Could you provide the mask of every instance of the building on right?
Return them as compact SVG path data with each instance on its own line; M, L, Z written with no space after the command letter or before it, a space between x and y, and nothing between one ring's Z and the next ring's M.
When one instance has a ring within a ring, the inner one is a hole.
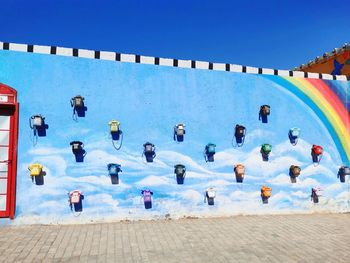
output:
M293 70L316 73L324 73L334 75L346 75L349 79L350 75L350 44L346 43L340 48L335 48L332 52L328 53L327 52L322 55L322 57L317 57L313 60L309 61L307 64L303 64Z

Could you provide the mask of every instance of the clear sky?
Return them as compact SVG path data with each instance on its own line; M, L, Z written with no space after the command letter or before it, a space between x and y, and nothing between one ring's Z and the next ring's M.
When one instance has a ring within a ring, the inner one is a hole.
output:
M297 66L350 41L350 0L329 1L319 0L291 0L222 1L218 0L184 1L151 0L135 1L101 0L97 1L85 0L0 0L1 19L0 26L0 41L73 47L155 56L231 63L263 67L287 69Z

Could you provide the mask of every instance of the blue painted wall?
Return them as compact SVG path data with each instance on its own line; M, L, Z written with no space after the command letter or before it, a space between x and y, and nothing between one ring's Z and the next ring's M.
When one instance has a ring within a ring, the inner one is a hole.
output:
M20 111L19 149L16 223L89 222L122 219L140 219L191 216L217 216L239 214L279 213L324 211L345 211L348 207L348 184L340 184L336 174L341 163L341 158L327 129L311 109L301 100L273 81L274 77L267 78L262 75L244 74L192 69L187 69L56 56L0 51L0 81L16 89L19 95ZM39 137L37 145L33 146L28 120L33 114L43 114L49 127L46 137ZM113 119L119 120L124 134L123 146L119 152L114 149L109 135L107 123ZM67 193L75 188L84 192L83 211L79 217L74 217L68 206ZM86 117L73 121L70 99L77 94L84 96L87 109ZM32 184L27 166L34 162L43 163L46 174L44 184L40 186ZM242 148L232 148L233 129L236 123L243 124L247 129L246 142ZM83 163L76 163L69 144L73 139L84 142L87 154ZM107 163L121 163L123 172L120 177L120 185L112 185L107 170ZM154 163L146 163L142 155L142 144L149 141L156 145L157 156ZM321 164L315 168L312 163L310 152L312 144L322 145L325 151ZM177 185L172 167L178 163L186 165L188 173L184 185ZM209 141L218 145L214 163L205 163L202 150ZM173 142L173 126L181 121L187 125L184 143ZM145 210L140 195L141 189L151 189L154 193L153 209ZM242 162L246 167L246 176L243 184L236 184L232 165ZM290 127L301 127L302 137L296 146L290 145L287 134ZM259 108L263 103L272 106L268 124L262 124L258 119ZM274 190L268 204L263 206L260 196L260 187L265 184L271 186ZM311 187L319 186L325 191L319 205L314 205L310 200ZM214 207L204 203L204 190L209 187L215 187L217 192ZM302 172L296 184L292 184L288 175L289 168L292 164L301 166ZM259 151L262 143L269 143L273 147L269 162L263 162ZM349 89L349 83L333 81L334 85Z

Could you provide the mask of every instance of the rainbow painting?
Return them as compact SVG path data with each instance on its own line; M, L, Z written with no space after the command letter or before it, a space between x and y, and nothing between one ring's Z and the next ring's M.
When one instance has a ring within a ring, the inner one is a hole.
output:
M266 76L296 95L298 97L312 109L318 116L327 128L335 143L337 148L340 153L344 165L350 165L350 133L349 128L350 118L350 114L346 104L347 102L347 94L346 86L335 86L331 81L327 81L320 79L312 79L289 77L283 77L275 78L277 77Z

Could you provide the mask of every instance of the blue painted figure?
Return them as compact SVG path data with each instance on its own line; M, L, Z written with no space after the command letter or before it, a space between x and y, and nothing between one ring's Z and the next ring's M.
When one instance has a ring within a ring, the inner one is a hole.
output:
M341 71L344 66L345 65L340 63L335 59L333 63L334 63L334 68L332 72L331 71L331 75L342 75L341 72Z

